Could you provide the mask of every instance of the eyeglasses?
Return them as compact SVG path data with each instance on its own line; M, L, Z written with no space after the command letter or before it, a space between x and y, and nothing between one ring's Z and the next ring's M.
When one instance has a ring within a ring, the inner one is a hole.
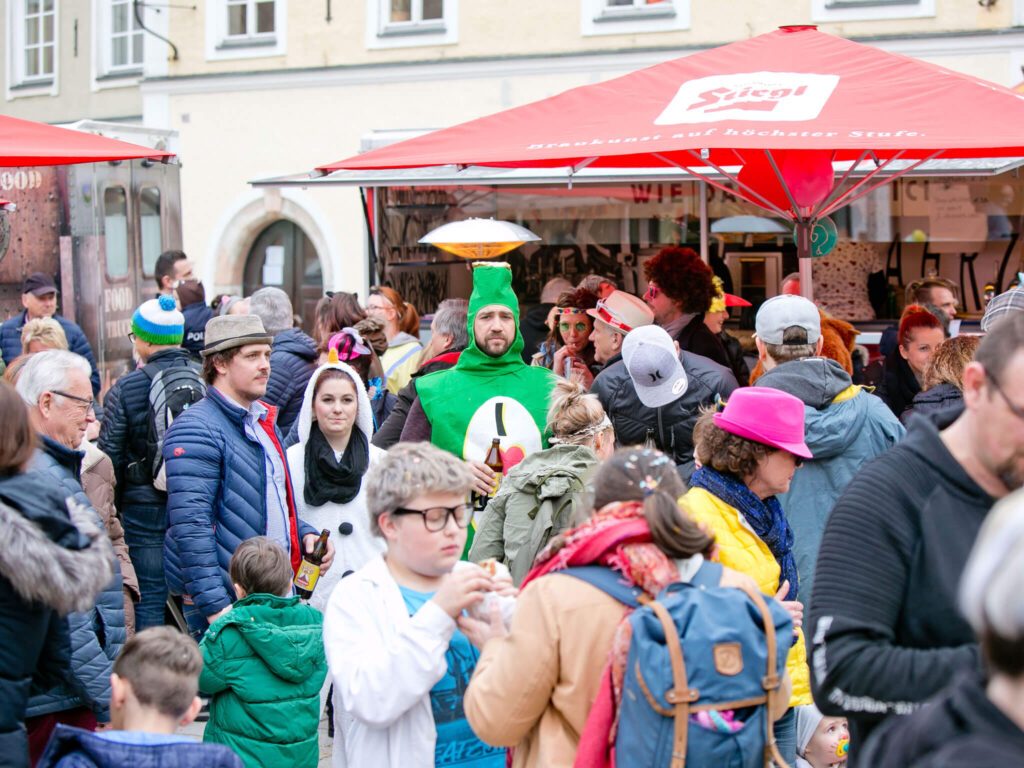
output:
M793 455L795 467L798 468L802 467L804 463L804 458L795 455Z
M463 504L453 507L433 507L423 510L404 508L398 508L393 511L392 515L421 515L426 530L432 532L440 532L446 528L449 517L453 518L459 528L466 528L470 523L473 516L473 507L469 504Z
M587 323L583 321L577 321L576 323L564 322L559 322L559 329L564 333L569 331L574 327L576 332L581 333L587 331Z
M134 343L136 339L136 335L132 332L127 333L127 338L128 338L130 342Z
M1024 408L1013 403L1002 389L994 375L986 372L986 376L991 382L993 387L1000 395L1012 413L1018 418L1024 420Z
M58 395L69 399L86 405L85 411L87 412L95 409L95 400L91 398L84 398L61 391L57 390L51 390L51 394Z
M656 283L651 282L648 285L647 289L644 294L643 299L646 300L651 300L657 298L660 294L660 290Z

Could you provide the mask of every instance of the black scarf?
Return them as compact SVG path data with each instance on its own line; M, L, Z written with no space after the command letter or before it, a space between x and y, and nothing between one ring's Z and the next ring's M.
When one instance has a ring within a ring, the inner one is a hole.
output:
M312 506L321 506L329 501L344 504L354 499L360 490L362 479L368 467L369 455L367 439L357 425L353 429L348 444L340 462L336 459L335 452L322 433L318 425L314 420L305 448L305 480L303 492L305 502Z

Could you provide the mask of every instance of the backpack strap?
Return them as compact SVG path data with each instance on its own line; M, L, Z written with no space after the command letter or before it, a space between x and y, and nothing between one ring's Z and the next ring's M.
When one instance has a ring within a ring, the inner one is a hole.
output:
M774 620L763 596L756 590L742 583L739 587L752 600L762 616L767 648L767 673L761 682L766 694L766 738L763 764L768 765L773 761L778 768L790 768L779 753L774 734L774 722L771 715L773 704L780 694L781 680L777 666L777 639Z
M620 574L608 567L596 565L574 567L552 572L560 574L568 575L581 580L599 589L628 607L635 609L641 605L641 598L645 593L638 587L632 586L625 582Z
M671 616L662 604L655 600L648 604L662 625L666 640L666 647L668 651L673 679L673 688L665 693L665 697L668 702L675 705L674 722L674 740L670 768L685 768L690 708L690 704L697 701L699 697L699 690L689 689L684 656L677 626Z
M394 371L408 360L415 354L422 352L422 347L413 347L392 364L385 373L385 377L386 379L390 378Z

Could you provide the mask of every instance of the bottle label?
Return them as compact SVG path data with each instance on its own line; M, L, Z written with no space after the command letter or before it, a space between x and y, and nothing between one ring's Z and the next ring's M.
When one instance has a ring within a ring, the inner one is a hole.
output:
M500 488L503 477L501 473L495 473L495 477L493 483L492 489L489 495L489 498L494 498L497 494Z
M311 592L313 591L320 576L320 567L303 559L294 580L294 585L299 589Z

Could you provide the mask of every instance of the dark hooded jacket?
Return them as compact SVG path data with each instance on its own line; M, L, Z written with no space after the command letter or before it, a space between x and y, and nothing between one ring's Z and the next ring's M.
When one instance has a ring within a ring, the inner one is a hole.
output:
M243 768L243 763L235 753L223 745L170 740L166 743L132 743L58 723L37 768L81 768L151 768Z
M688 380L686 391L676 400L660 408L650 408L642 404L623 361L618 355L610 361L594 380L591 392L597 395L614 427L618 445L638 445L645 441L648 430L652 430L656 446L674 459L682 479L688 479L693 470L693 430L702 406L714 403L717 395L726 398L737 388L737 382L729 369L697 354L684 351L679 355Z
M888 356L885 361L885 368L882 382L876 391L877 395L882 398L897 417L901 417L904 411L910 407L915 397L921 391L919 381L907 362L902 356L897 349Z
M1024 763L1024 732L987 698L981 675L964 675L927 705L907 718L891 718L868 742L858 763L874 768L1004 768Z
M110 676L112 667L126 640L122 578L112 550L107 548L112 575L85 610L72 612L67 617L71 646L71 670L74 678L49 688L34 687L27 712L27 716L35 716L87 706L101 722L109 721ZM85 454L68 448L41 434L41 447L35 454L30 473L46 481L66 499L70 499L82 507L100 529L106 531L100 516L92 506L80 483L81 462Z
M279 332L274 338L270 359L271 371L263 400L278 407L277 426L282 435L287 435L293 424L297 420L301 407L306 386L317 365L318 352L315 341L300 329L294 328Z
M72 664L70 637L66 612L91 610L97 596L114 574L113 557L106 531L96 522L90 510L68 501L56 485L33 474L21 474L0 479L0 528L4 536L0 552L0 764L14 768L28 768L28 744L23 724L33 679L38 690L67 685L86 688Z
M914 419L904 441L865 466L845 489L828 519L819 552L810 616L804 630L813 644L812 682L815 701L824 714L848 717L851 739L851 766L862 766L858 753L872 729L890 714L905 714L946 686L955 673L979 669L979 653L974 634L958 608L958 585L976 536L994 501L949 453L939 433L960 415L959 410Z
M864 464L888 450L903 438L906 431L881 400L852 383L851 377L837 361L821 357L782 363L761 376L754 386L775 388L800 398L805 403L805 441L814 458L804 462L803 467L795 473L788 492L778 496L794 534L793 550L800 578L800 600L809 605L812 592L814 571L822 535L833 505Z
M200 359L200 354L205 345L205 326L213 316L213 311L202 299L183 307L182 312L184 319L184 332L182 346L196 360Z
M730 362L722 342L717 335L710 330L704 322L704 314L700 313L694 316L680 331L675 338L681 349L708 358L714 362L726 367L730 367Z
M914 414L929 415L950 409L962 408L963 400L962 390L952 384L944 382L924 391L918 393L914 398L911 406L901 414L900 418L904 425L909 425L910 419Z
M89 342L81 328L76 323L56 313L53 317L63 329L69 346L69 350L85 358L91 366L91 375L90 380L94 395L98 395L100 390L100 378L96 361ZM21 333L27 319L27 310L19 313L0 324L0 354L8 365L17 357L22 354Z

